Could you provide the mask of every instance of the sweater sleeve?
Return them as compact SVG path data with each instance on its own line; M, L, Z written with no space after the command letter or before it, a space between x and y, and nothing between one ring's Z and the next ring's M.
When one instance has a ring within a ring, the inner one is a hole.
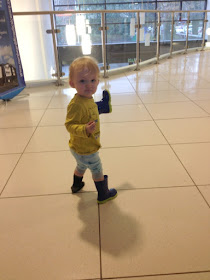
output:
M67 109L67 114L65 124L65 126L68 132L74 136L86 138L88 137L86 131L86 127L85 129L86 124L82 124L82 111L81 107L77 104L74 103L69 105Z

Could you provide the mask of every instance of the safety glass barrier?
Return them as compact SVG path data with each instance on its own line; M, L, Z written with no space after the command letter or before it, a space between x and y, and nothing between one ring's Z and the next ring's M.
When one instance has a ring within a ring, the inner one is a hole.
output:
M54 52L53 45L53 41L51 33L46 33L47 30L51 31L51 26L50 15L31 15L29 16L15 16L14 19L19 50L23 69L24 73L24 77L26 81L33 81L40 80L38 81L49 80L56 80L56 74L57 70L56 68Z
M135 26L136 18L135 13L128 13L109 13L105 15L107 25L106 32L106 47L107 69L109 70L118 68L129 65L135 63L136 55L136 30Z
M97 5L73 5L55 6L55 12L44 12L14 13L14 19L22 63L26 81L43 80L51 80L55 79L58 85L62 84L61 77L68 77L69 70L69 66L74 59L80 56L86 55L90 55L97 60L104 77L108 77L109 71L125 66L134 65L133 70L140 70L141 62L145 62L152 59L158 63L160 56L164 54L172 54L178 51L186 53L188 49L209 47L210 41L210 19L209 11L201 10L187 10L188 6L183 6L184 10L171 11L167 3L163 2L158 4L156 12L152 2L122 5L125 10L104 10L105 6L98 2ZM172 8L177 8L177 2L171 2ZM106 8L111 8L112 4L108 2ZM130 5L134 8L128 11ZM193 3L201 2L204 1L193 1ZM118 3L115 8L122 4Z
M157 25L158 21L156 13L145 12L141 12L140 15L140 62L144 62L145 61L156 57L157 47Z
M172 14L166 13L161 13L160 16L160 44L159 42L160 48L160 55L161 55L165 54L170 53L171 38L172 26Z
M158 2L157 5L157 10L161 11L160 16L160 40L159 44L160 50L160 55L170 53L171 49L171 42L173 39L173 30L174 26L173 24L174 20L177 20L177 16L174 17L174 14L165 12L164 11L176 10L180 10L180 3L178 2Z
M176 13L175 11L174 16L173 34L173 50L174 52L182 50L186 49L185 48L187 36L187 15L186 17L182 17L182 13Z
M192 13L194 12L190 13L190 19L188 29L188 48L202 47L203 34L204 22L204 17L205 17L204 13Z
M98 62L100 67L103 65L102 60L101 37L101 33L100 29L101 25L101 17L100 13L87 14L85 13L73 13L69 12L69 14L59 14L55 15L56 26L60 31L57 35L57 46L58 50L59 66L63 73L63 77L68 77L69 71L69 66L75 58L85 55L90 55L95 58Z

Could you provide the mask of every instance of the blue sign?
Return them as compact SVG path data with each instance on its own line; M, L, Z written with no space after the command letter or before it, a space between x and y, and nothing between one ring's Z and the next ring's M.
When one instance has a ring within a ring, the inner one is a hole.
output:
M23 71L17 42L13 17L11 4L10 0L0 0L0 99L7 100L11 99L18 94L25 88L25 84Z

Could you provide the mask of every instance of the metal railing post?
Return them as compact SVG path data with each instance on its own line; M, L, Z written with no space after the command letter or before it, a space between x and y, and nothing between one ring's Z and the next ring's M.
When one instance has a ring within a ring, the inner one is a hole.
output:
M104 74L104 78L108 78L107 72L106 55L106 41L105 37L106 38L105 34L106 30L105 23L105 14L103 11L101 14L101 30L102 46L102 52L103 66Z
M137 28L137 32L136 47L136 67L135 71L141 70L140 69L139 65L140 57L140 19L139 12L137 12L137 23L135 27Z
M187 23L186 38L186 42L184 54L188 53L187 52L188 46L188 42L189 30L190 16L190 12L188 12Z
M173 48L173 37L174 23L174 13L172 13L172 17L171 28L171 35L170 50L170 54L169 58L173 57L172 56Z
M161 26L160 19L160 12L158 12L158 17L157 32L157 45L156 58L157 58L156 62L158 65L159 61L160 48L159 43L160 45L160 24Z
M205 12L205 15L203 29L203 38L201 47L202 47L201 51L203 51L205 46L205 40L206 26L208 21L207 18L207 12Z
M62 85L61 79L59 66L58 53L56 43L55 31L54 24L53 14L50 14L51 23L52 37L53 41L54 53L56 66L57 74L57 80L56 85L58 86Z

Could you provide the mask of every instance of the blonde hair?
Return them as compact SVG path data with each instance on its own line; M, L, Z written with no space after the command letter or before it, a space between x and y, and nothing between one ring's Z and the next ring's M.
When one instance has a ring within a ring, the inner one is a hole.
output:
M99 78L100 73L98 65L97 60L91 57L87 56L83 56L76 59L72 62L69 68L69 81L73 80L75 72L80 72L86 69L90 72L92 73L96 73L98 76Z

